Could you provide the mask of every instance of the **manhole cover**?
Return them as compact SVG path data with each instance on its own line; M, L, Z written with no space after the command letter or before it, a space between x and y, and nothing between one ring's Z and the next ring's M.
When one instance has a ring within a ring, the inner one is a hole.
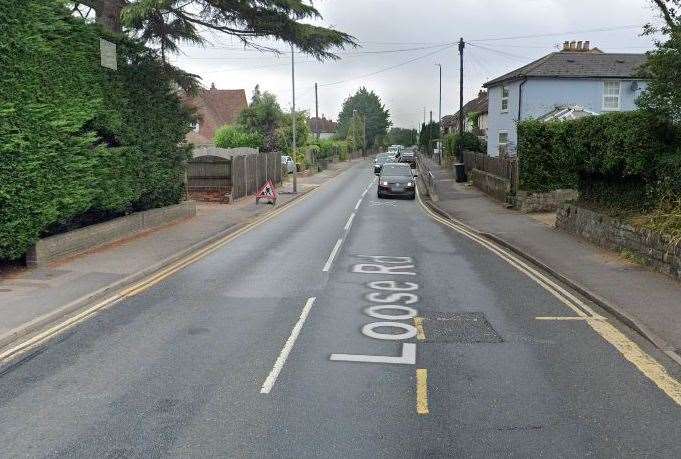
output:
M424 317L422 323L425 336L425 342L442 343L499 343L504 341L490 324L483 313L475 312L458 312L456 313L437 313L429 314L429 317Z

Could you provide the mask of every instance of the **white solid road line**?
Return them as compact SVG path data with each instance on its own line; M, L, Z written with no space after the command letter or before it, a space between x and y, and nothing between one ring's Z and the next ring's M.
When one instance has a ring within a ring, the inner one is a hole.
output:
M358 209L361 204L363 199L359 199L356 204L355 208L353 209L357 210L358 210Z
M327 273L330 269L334 259L338 252L340 248L343 241L343 239L338 239L338 240L335 245L324 266L322 271Z
M260 392L262 394L268 394L273 387L279 374L283 367L292 349L305 321L308 316L312 306L317 298L315 297L310 297L307 301L302 311L300 316L283 348L278 357L271 371L262 386Z
M354 211L350 216L346 223L344 229L346 232L349 231L349 230L356 215Z

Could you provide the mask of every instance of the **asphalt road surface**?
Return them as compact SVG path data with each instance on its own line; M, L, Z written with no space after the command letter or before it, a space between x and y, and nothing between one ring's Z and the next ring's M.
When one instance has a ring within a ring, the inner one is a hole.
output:
M569 457L681 457L681 416L676 369L659 353L608 318L576 312L526 274L477 243L431 218L415 200L377 200L374 177L365 161L298 201L294 206L140 294L119 303L73 329L0 374L0 456L157 457L165 456L398 457L466 456Z

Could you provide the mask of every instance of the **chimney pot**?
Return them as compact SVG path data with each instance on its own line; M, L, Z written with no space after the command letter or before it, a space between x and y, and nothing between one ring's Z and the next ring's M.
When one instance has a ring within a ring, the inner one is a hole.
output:
M575 42L574 40L570 42L570 50L575 50L576 48L576 40Z
M584 41L583 48L585 51L589 51L590 45L590 41L586 40L588 41Z
M563 50L569 50L570 44L570 42L566 40L563 45Z
M581 40L577 42L577 50L580 50L581 52L582 48L582 42Z

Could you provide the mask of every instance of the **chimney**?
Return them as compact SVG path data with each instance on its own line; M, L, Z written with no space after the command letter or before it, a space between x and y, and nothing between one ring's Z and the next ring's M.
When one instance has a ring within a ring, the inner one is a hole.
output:
M574 40L570 42L570 49L571 51L575 51L576 49L576 40L575 42Z
M581 40L577 42L577 50L580 51L582 50L582 42Z
M216 88L214 82L213 83L212 81L210 90L212 91L216 90Z
M584 40L583 49L585 51L589 51L590 45L590 41L586 40L585 42Z
M564 41L563 47L563 51L568 51L570 47L570 42L566 40L567 41Z

